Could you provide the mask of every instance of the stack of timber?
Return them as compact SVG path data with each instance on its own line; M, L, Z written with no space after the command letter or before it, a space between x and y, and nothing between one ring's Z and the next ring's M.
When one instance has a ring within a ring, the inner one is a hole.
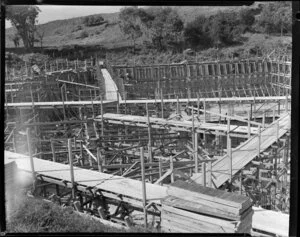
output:
M210 233L250 233L252 226L252 214L253 216L252 203L248 197L206 187L193 183L189 183L179 180L170 185L167 191L168 196L162 200L161 223L162 230L168 232L187 232Z
M17 170L17 166L15 161L10 161L5 163L5 185L6 189L13 188L15 184L15 179Z

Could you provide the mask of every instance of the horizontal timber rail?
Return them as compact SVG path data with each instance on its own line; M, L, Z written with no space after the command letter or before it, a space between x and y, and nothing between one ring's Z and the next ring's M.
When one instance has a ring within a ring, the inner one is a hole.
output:
M286 100L286 96L270 96L262 97L264 96L260 97L231 97L211 98L189 98L169 99L163 99L164 104L165 103L169 103L184 102L197 102L198 100L201 102L217 102L215 103L222 102L233 102L244 101L248 102L257 101L255 102L262 101L271 101ZM160 99L140 99L136 100L120 100L120 104L143 104L150 103L148 104L155 103L160 103L163 101ZM287 96L288 100L290 100L292 96Z
M30 102L10 103L5 103L5 106L8 107L18 107L27 108L31 109L32 107L47 108L59 107L63 108L65 106L76 106L74 107L84 106L91 105L89 106L97 105L101 105L102 102L100 101L66 101L64 102L60 101L51 101L47 102L33 102L35 103ZM116 103L116 101L112 101L106 100L104 102L103 100L103 105L108 105Z
M117 114L105 113L103 116L104 121L115 124L143 127L148 127L147 118L142 116L127 115L121 114ZM193 126L192 121L184 121L170 120L159 118L154 118L150 117L150 123L152 128L163 129L169 129L173 131L185 131L190 132ZM195 131L199 133L208 131L209 130L216 131L216 130L220 131L227 132L227 125L210 123L206 123L195 121L194 123ZM247 134L248 132L248 126L242 126L230 125L230 130L236 133L240 133ZM257 128L250 127L250 134L257 134ZM101 122L102 116L98 116L95 121Z

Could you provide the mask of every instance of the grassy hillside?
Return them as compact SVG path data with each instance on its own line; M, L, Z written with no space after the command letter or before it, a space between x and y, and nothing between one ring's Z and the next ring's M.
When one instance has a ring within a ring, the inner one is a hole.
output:
M122 47L131 45L131 43L122 33L118 24L118 17L119 13L111 13L107 14L96 14L102 16L107 23L98 26L86 27L82 22L85 17L81 17L63 20L58 20L43 24L37 26L38 31L45 33L43 45L46 46L61 46L73 44L84 45L102 45L109 48L116 47ZM178 12L184 23L190 22L200 15L210 16L219 12L220 11L238 11L243 7L236 7L228 6L222 7L190 6L173 6ZM10 28L6 30L6 47L14 47L13 42L8 38L13 34L14 30ZM257 4L256 4L251 7L257 7ZM39 46L38 42L35 46ZM20 45L22 47L22 40Z
M67 46L78 45L85 46L84 57L94 56L96 54L102 56L107 52L106 57L113 63L120 64L127 63L132 64L165 63L180 62L188 58L183 53L163 52L155 52L142 46L142 39L137 40L138 48L136 53L134 54L128 50L128 46L132 46L132 42L121 32L119 25L119 12L107 14L97 14L92 16L102 16L104 19L104 23L100 25L88 27L84 24L85 17L80 17L64 20L58 20L36 26L39 32L45 32L45 36L43 42L43 46L50 47L57 47L59 50ZM196 60L200 61L205 60L226 59L234 57L245 58L262 56L275 49L291 49L292 41L292 36L287 36L271 35L259 33L248 33L242 35L242 40L236 44L224 47L217 48L210 48L199 51ZM256 2L252 5L235 7L229 6L221 7L189 6L173 6L172 8L176 9L184 24L194 20L198 16L203 15L207 17L212 15L217 14L221 11L230 12L235 12L239 11L243 8L248 8L255 9L254 13L256 18L260 15L261 5L269 3L267 2ZM9 37L13 33L13 29L11 28L6 30L6 47L14 49L14 46ZM78 55L76 50L71 49L71 54L74 58L83 57ZM41 45L37 43L35 45L37 49ZM103 48L109 49L111 50L103 50Z
M139 226L133 227L129 230L116 228L102 224L98 221L87 216L78 215L71 207L63 208L51 202L47 202L42 199L29 197L20 195L17 199L14 204L7 217L7 233L24 233L43 232L41 233L50 232L74 232L72 233L81 232L93 233L98 232L158 232L151 228L145 229Z

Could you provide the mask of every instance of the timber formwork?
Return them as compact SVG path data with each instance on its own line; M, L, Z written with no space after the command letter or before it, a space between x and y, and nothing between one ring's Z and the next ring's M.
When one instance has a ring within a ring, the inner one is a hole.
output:
M100 67L88 63L70 62L66 61L66 66L58 67L52 72L54 66L45 65L46 73L42 75L30 75L21 79L6 81L6 148L18 153L26 153L44 160L66 164L81 168L92 170L111 176L115 175L130 179L162 186L168 185L179 179L250 196L253 202L271 210L289 211L289 136L289 118L285 117L290 111L290 98L288 74L290 67L288 63L282 61L275 71L275 63L270 61L232 62L174 65L156 65L144 67L127 67L113 66L108 68L117 87L113 93L117 97L116 101L107 101L105 86L106 75ZM57 196L67 199L65 203L74 204L78 210L88 210L105 220L109 215L111 221L129 225L131 208L158 216L160 212L156 206L150 202L146 203L139 197L141 202L137 209L133 200L111 195L109 204L113 204L118 208L113 212L108 211L105 203L100 211L92 208L93 201L103 202L103 195L89 190L79 190L82 195L77 199L70 195L75 186L64 185L66 189L58 189ZM248 153L254 154L247 161L231 163L237 157L233 152L242 152L243 144L252 141L253 145ZM214 170L215 164L223 162L224 170ZM262 147L262 139L271 141ZM47 186L48 180L38 179ZM281 84L287 85L284 89L278 89ZM272 134L265 134L263 130L270 130ZM284 119L285 125L276 125ZM281 75L281 70L285 70L285 75ZM127 72L126 78L120 78ZM284 197L285 206L281 205ZM242 163L236 168L236 163ZM146 209L152 205L151 210Z

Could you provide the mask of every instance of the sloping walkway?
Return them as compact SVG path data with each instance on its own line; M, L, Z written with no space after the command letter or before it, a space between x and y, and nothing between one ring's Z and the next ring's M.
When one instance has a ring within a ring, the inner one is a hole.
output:
M239 146L232 150L232 175L236 174L240 170L252 160L257 156L258 148L258 136L256 135L250 138ZM276 142L277 137L276 130L277 130L276 125L277 121L279 122L279 126L278 137L282 137L286 132L290 130L290 113L285 113L277 120L261 131L261 137L260 152L262 152L272 145L272 144ZM213 181L217 188L218 188L223 184L229 179L228 170L228 159L227 154L220 159L214 162L212 165Z
M105 94L106 100L113 101L117 101L118 99L118 90L117 86L113 80L107 69L101 69L101 73L102 73L104 79L105 89ZM119 94L119 98L121 98L120 96Z

